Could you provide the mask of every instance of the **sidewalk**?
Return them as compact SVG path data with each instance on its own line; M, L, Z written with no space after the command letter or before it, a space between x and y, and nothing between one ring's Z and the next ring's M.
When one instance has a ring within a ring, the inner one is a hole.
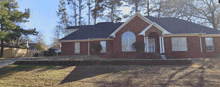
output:
M4 59L0 59L0 68L1 68L8 65L12 64L17 61L19 60L23 60L30 59L32 58L6 58Z

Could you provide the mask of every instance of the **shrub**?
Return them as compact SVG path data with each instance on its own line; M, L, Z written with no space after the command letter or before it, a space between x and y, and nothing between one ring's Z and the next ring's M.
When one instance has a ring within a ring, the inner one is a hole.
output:
M141 41L139 41L134 43L133 42L132 47L135 48L138 53L137 54L138 59L139 58L143 58L144 57L145 47L145 43Z
M134 43L133 42L132 47L136 49L136 51L140 52L144 52L145 47L145 43L141 41L139 41Z
M92 49L96 52L98 53L102 50L102 46L99 44L96 43L92 45Z

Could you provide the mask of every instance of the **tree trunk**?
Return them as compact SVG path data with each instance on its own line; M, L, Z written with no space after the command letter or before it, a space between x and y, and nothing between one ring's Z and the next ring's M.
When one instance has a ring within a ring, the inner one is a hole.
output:
M150 16L149 11L149 0L147 0L147 10L148 16Z
M0 57L3 57L4 46L3 45L4 40L2 38L1 43L1 53ZM5 30L3 28L3 24L1 24L1 31Z
M74 16L75 22L75 26L77 26L77 16L76 9L76 5L74 5ZM75 3L75 0L74 1Z
M79 10L79 23L78 21L80 27L81 25L81 9L82 11L81 6L82 0L79 0L79 8L78 6Z
M114 22L114 5L112 5L111 10L111 22Z
M159 18L160 18L161 10L161 6L159 6L158 17Z
M213 26L213 28L217 30L217 27L215 21L215 15L214 11L211 12L212 16L211 19L212 21L211 22Z
M94 15L94 26L96 23L97 11L97 3L95 2L96 3L95 5L95 9L94 12L95 10Z
M90 0L89 0L89 4L88 11L89 9L88 13L89 11L88 18L88 25L90 25L90 14L91 6L90 8L91 3Z
M138 10L138 3L135 3L135 11L137 14Z

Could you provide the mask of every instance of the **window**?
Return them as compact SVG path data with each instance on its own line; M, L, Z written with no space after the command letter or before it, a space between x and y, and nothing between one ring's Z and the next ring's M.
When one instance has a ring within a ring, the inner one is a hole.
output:
M106 41L100 41L100 45L102 46L102 50L99 52L103 53L106 53Z
M132 44L136 41L135 34L129 31L125 32L122 34L122 51L125 51L123 52L128 51L135 51L135 50L132 46Z
M77 42L75 44L75 53L80 53L80 44L81 43Z
M214 52L214 50L213 39L211 38L205 38L206 44L206 52Z
M173 37L171 38L172 44L172 51L188 51L187 44L187 38L185 37Z

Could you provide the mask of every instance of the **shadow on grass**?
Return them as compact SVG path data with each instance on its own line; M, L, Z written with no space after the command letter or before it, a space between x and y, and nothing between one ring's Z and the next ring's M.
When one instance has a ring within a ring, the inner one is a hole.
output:
M11 65L1 68L0 69L0 79L1 79L8 76L12 75L17 72L22 71L31 71L38 68L44 68L42 69L37 72L40 72L52 69L54 70L67 68L69 66L62 66L57 68L57 66L47 65Z
M121 71L128 70L127 68L119 69L113 67L108 65L103 65L105 66L101 65L93 65L91 66L76 66L76 68L70 72L71 73L67 76L66 77L60 84L63 84L69 82L80 80L86 78L97 76L103 74L112 73L116 73Z
M122 86L122 85L126 87L127 86L136 86L140 83L139 82L136 84L131 84L132 80L139 77L139 73L143 73L141 72L146 71L145 73L158 73L160 71L161 67L154 68L151 70L144 70L146 69L142 67L144 66L137 65L139 66L127 65L116 65L118 66L112 65L104 65L96 64L98 65L86 66L76 66L76 68L70 72L68 76L67 76L61 81L60 85L63 85L61 84L72 82L84 79L97 76L104 74L109 74L104 76L106 77L102 80L101 81L97 81L93 82L96 83L99 87L112 86L110 87L114 86L112 87ZM106 78L112 77L113 74L113 77L116 73L120 73L124 75L122 77L116 78L110 82L105 79ZM122 82L116 80L121 78L125 78L126 79ZM142 70L139 70L136 68L133 67L140 67L138 68Z

